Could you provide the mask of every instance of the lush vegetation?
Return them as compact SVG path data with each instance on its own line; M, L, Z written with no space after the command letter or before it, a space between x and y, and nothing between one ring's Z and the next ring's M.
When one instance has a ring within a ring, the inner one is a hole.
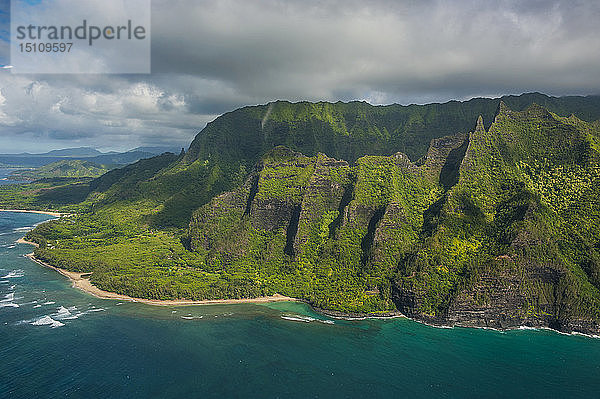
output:
M399 310L417 317L440 320L472 308L560 327L578 319L595 324L600 318L600 182L599 160L600 124L583 121L598 118L597 98L556 98L537 95L505 98L507 104L486 99L421 106L374 107L364 103L278 103L244 108L220 117L200 132L185 155L166 154L111 171L97 179L70 184L56 181L0 189L0 206L76 211L77 215L37 227L29 236L42 244L36 255L65 269L92 272L92 282L104 289L141 297L206 299L250 297L276 293L302 298L323 309L373 313ZM529 105L534 97L548 108Z

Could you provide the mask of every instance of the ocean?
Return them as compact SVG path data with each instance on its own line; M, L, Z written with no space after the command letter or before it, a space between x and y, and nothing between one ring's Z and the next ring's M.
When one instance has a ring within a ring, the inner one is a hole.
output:
M51 218L45 215L0 212L0 398L322 398L516 398L590 398L600 396L600 339L560 334L545 330L518 330L505 332L462 328L435 328L405 319L336 320L318 314L302 303L211 305L184 307L156 307L142 304L99 299L74 289L66 278L23 257L32 250L30 246L15 243L31 226Z
M25 181L9 180L8 177L12 172L16 170L17 169L11 168L0 168L0 186L14 184L25 183Z

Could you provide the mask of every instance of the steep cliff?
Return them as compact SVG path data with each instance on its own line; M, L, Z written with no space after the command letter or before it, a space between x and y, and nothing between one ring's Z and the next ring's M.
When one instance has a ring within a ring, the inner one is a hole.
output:
M600 302L598 277L598 228L600 224L598 201L600 173L594 142L599 130L584 126L573 118L560 118L535 104L522 112L513 112L503 104L488 132L481 125L469 136L469 144L459 170L460 179L447 193L434 226L412 259L399 269L399 277L395 280L393 296L395 304L403 313L434 322L504 328L521 325L546 326L563 330L598 331ZM573 228L581 220L586 220L587 232Z
M388 312L397 310L412 317L436 323L507 328L521 325L546 326L564 330L597 331L600 314L598 236L598 186L600 179L595 141L599 131L575 118L561 118L534 104L523 112L513 112L502 102L490 129L486 130L481 116L473 132L433 139L425 156L415 163L401 153L388 156L364 156L351 165L320 154L309 157L280 146L265 156L240 188L216 198L195 212L189 230L193 250L205 255L207 264L227 270L252 269L278 291L301 297L322 308L352 312ZM573 230L571 219L596 218L586 223L588 232ZM541 170L553 177L540 177Z

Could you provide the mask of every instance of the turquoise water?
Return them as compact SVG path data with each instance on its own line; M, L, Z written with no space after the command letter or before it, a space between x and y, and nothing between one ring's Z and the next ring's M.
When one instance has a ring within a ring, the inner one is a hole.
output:
M210 398L214 397L303 398L371 397L528 398L587 398L600 396L600 339L562 335L548 331L517 330L505 333L474 329L438 329L403 319L350 321L329 319L314 313L302 303L279 303L264 305L219 305L184 307L158 307L98 299L72 288L66 279L52 270L41 267L21 256L31 251L31 247L15 243L27 228L50 217L42 215L0 212L0 398Z

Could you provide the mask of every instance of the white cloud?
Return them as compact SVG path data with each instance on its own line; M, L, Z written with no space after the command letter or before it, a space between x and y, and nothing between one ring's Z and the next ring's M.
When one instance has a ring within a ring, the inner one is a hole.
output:
M4 140L18 140L25 137L39 139L43 144L52 139L63 139L88 140L98 146L105 148L125 148L146 143L146 137L154 137L154 144L187 145L199 128L215 116L190 113L183 94L174 93L151 82L131 82L124 79L120 80L120 88L109 91L95 91L86 86L76 85L62 85L63 81L42 80L21 76L2 74L0 78L0 143ZM98 80L116 78L98 76Z

